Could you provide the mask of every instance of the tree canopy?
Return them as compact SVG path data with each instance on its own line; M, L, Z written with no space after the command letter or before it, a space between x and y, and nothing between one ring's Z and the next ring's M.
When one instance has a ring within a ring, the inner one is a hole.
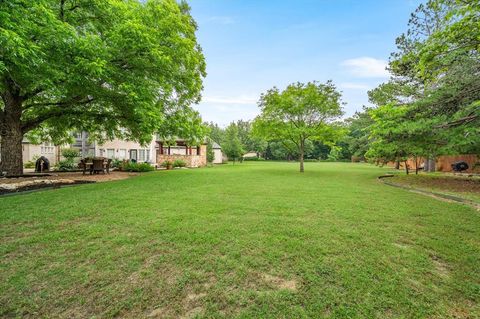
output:
M259 103L261 114L254 120L254 134L270 141L279 141L287 147L299 150L300 172L304 172L304 158L306 141L312 140L321 141L325 143L334 143L342 133L341 127L334 122L342 115L341 96L332 82L328 81L324 84L316 82L302 83L295 83L290 85L282 91L275 87L262 94Z
M223 150L228 157L228 158L233 160L233 164L235 161L243 156L244 150L239 135L238 125L234 121L225 129L225 136L222 147Z
M0 2L0 96L0 114L2 170L14 174L22 173L21 140L25 134L37 135L58 143L64 140L72 130L84 130L99 138L125 137L144 143L150 140L153 133L159 130L166 120L178 115L196 115L188 109L190 104L199 102L203 78L206 74L204 57L195 37L196 24L190 14L188 5L171 0L124 1L118 0L13 0ZM198 124L196 120L182 121L182 125ZM192 131L184 126L183 132Z
M417 8L410 19L407 32L397 38L397 51L392 53L388 68L392 75L390 80L369 92L370 100L377 108L368 111L374 122L370 128L370 148L367 155L373 158L380 158L384 160L400 160L410 157L434 158L438 155L453 153L457 154L480 153L480 84L478 80L480 73L480 5L478 1L444 0L431 0Z

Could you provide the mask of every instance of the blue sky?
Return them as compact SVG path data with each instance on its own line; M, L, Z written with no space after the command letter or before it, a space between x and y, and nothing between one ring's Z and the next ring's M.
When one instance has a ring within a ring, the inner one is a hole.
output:
M298 81L305 82L315 80L323 82L331 79L343 93L343 99L347 104L344 108L347 117L368 103L367 91L387 79L389 74L383 69L390 54L395 48L395 38L405 31L409 15L419 5L419 0L223 0L189 0L193 15L199 25L198 38L206 56L208 74L205 80L202 102L194 107L199 111L205 121L212 121L224 126L234 120L242 119L246 120L253 119L259 112L256 103L261 93L274 86L283 88L290 83Z

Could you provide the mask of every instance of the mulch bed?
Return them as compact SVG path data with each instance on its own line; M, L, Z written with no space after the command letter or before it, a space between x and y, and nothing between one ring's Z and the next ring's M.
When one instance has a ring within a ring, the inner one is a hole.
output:
M425 176L420 175L416 176L397 176L393 177L392 181L406 186L414 186L424 188L430 188L454 192L465 192L476 193L480 194L480 178L467 177L447 176Z
M480 202L465 198L462 193L480 194L480 179L477 179L447 176L438 176L431 177L414 175L412 176L403 176L389 174L377 177L385 184L422 194L442 200L459 202L473 207L480 210ZM450 194L443 192L457 193L458 196Z
M45 183L45 180L38 180L39 183L35 183L23 185L19 186L15 188L3 188L1 183L0 186L0 196L3 195L17 193L26 192L43 189L51 189L74 185L83 184L95 183L95 181L77 180L78 181L66 180L61 180L55 181L55 180Z

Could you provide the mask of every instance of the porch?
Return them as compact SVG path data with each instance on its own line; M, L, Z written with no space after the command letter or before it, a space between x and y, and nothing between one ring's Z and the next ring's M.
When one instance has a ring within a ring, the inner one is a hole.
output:
M199 146L188 146L184 140L177 140L174 145L167 144L163 141L157 141L158 146L156 160L157 164L161 165L163 162L168 161L174 162L176 160L181 160L185 162L187 167L201 167L206 165L206 143Z

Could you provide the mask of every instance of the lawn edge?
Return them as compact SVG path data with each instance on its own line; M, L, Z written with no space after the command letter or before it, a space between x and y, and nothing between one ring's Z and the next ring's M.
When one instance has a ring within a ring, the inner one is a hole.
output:
M392 174L382 175L377 177L377 179L386 185L403 189L413 192L432 197L438 200L447 200L449 201L467 205L479 211L480 211L480 204L473 201L456 196L452 195L435 192L428 191L414 187L410 187L398 184L388 181L390 177L396 176Z

